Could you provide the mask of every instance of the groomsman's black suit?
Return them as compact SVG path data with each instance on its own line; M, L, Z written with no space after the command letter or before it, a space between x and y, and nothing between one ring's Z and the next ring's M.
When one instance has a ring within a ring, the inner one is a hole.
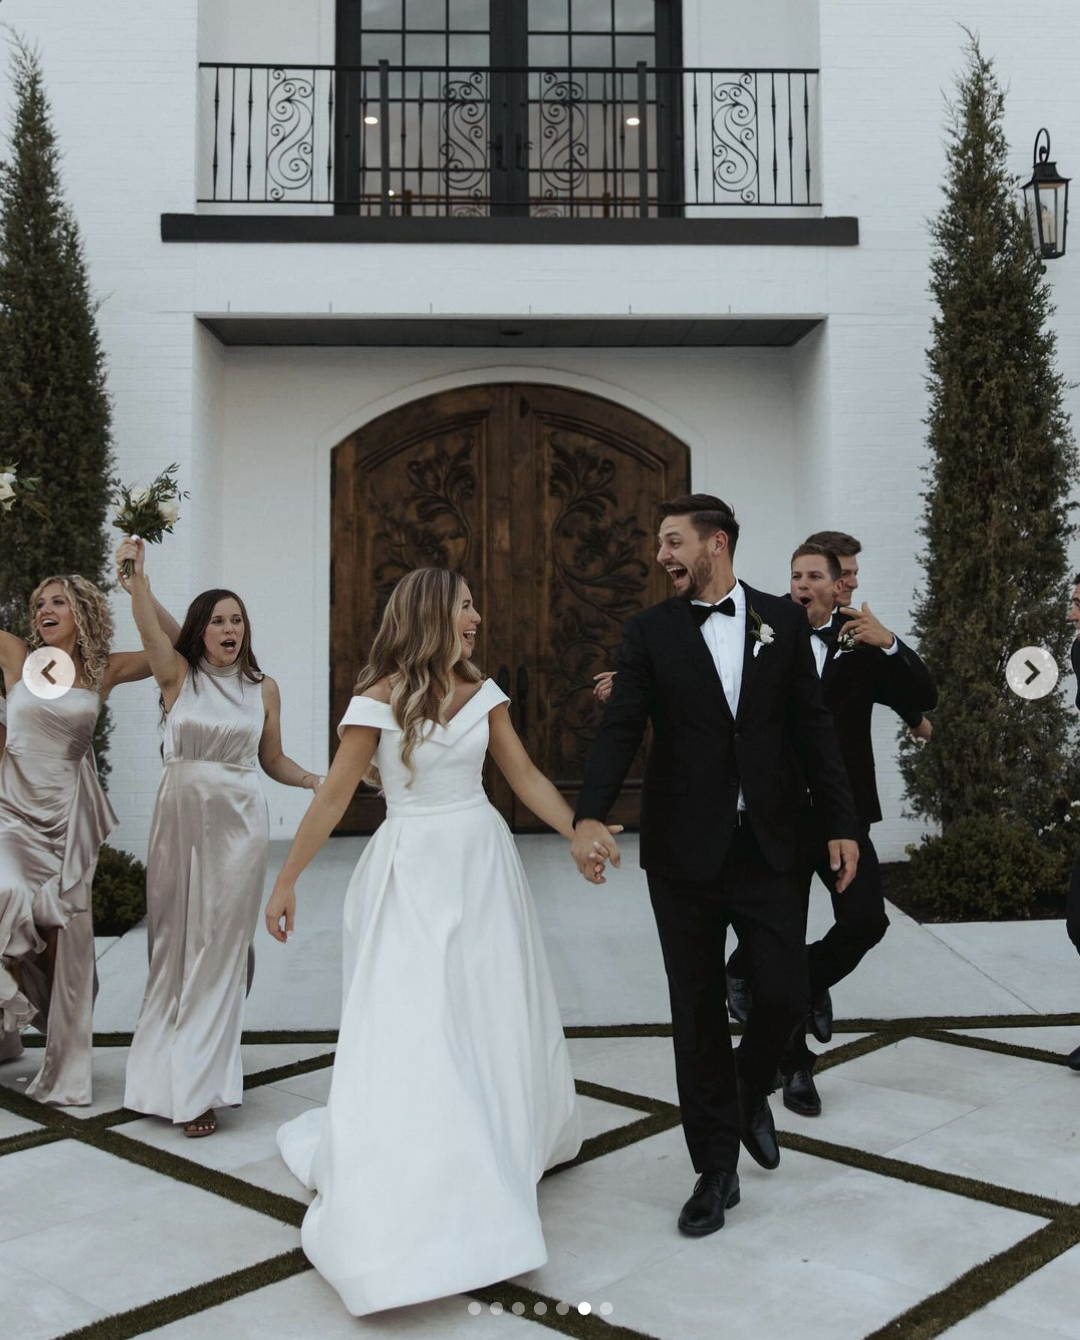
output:
M589 760L574 819L606 819L650 720L654 731L643 785L641 852L669 978L678 1084L684 1132L696 1171L735 1170L739 1144L739 1108L724 992L724 944L727 925L734 925L754 967L755 1010L738 1053L739 1081L752 1100L768 1092L784 1042L805 1010L808 989L797 829L804 777L832 838L856 838L859 829L831 716L824 708L804 610L788 601L744 586L747 609L738 709L733 717L711 653L688 601L676 597L631 617L624 626L614 685ZM773 639L754 654L756 622L750 611L773 630ZM737 810L741 786L746 812Z
M938 701L933 680L922 658L898 638L895 653L863 645L838 654L837 639L850 617L837 612L823 633L828 649L821 677L823 699L832 716L858 814L860 856L855 878L842 894L835 893L836 876L829 867L827 845L829 834L815 805L808 804L803 813L801 827L804 855L804 896L807 901L814 871L831 891L835 922L823 939L808 947L811 992L815 995L845 978L883 936L888 926L877 855L870 838L870 826L881 819L871 735L871 719L875 703L892 708L911 727ZM781 1066L785 1076L814 1063L800 1030L793 1046L786 1051ZM739 960L734 956L728 970L738 972Z

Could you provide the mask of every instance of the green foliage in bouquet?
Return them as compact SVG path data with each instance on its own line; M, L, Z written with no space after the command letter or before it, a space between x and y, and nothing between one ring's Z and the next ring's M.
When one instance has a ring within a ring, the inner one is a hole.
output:
M60 153L52 127L39 56L17 37L12 41L11 68L14 110L7 139L9 157L0 166L0 462L18 462L20 475L40 481L33 495L41 510L18 506L0 515L0 628L26 636L28 597L41 578L52 573L79 573L103 587L108 586L109 558L105 529L111 461L111 410L106 388L106 371L78 226L63 196L59 172ZM105 776L108 718L103 712L95 739L100 771Z
M126 487L117 479L110 481L114 491L113 501L117 509L112 524L126 536L136 536L148 543L159 543L165 533L172 533L174 525L179 518L179 500L190 495L186 492L181 493L174 478L179 469L179 463L172 463L148 486L140 488ZM134 561L125 558L121 569L125 578L131 577L134 571Z
M925 576L913 620L917 641L940 686L933 742L924 749L901 736L901 762L910 810L941 825L945 835L918 849L919 879L944 903L953 897L956 914L1015 915L1049 877L1038 838L1063 780L1071 730L1071 709L1061 694L1027 702L1006 689L1005 667L1013 651L1040 644L1066 665L1070 632L1064 618L1068 588L1067 543L1074 534L1069 497L1077 478L1077 453L1064 400L1066 384L1058 371L1049 284L1018 202L1003 129L1004 97L992 65L972 38L948 126L943 209L932 223L931 290L937 306L929 355L928 478L923 525Z
M92 889L92 900L94 931L96 935L119 936L138 923L146 913L146 870L142 862L124 852L103 844L100 851Z

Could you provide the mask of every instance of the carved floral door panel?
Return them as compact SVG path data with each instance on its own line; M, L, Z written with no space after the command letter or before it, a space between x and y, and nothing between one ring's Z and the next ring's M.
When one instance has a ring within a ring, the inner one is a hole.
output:
M390 590L403 573L423 564L449 565L467 576L482 617L477 659L512 697L512 717L537 765L574 802L600 711L591 693L593 674L612 665L624 618L667 595L664 575L653 561L655 502L689 489L689 449L648 420L606 400L544 384L473 386L419 400L372 423L334 449L332 478L331 743ZM492 798L517 832L542 830L493 768L487 780ZM355 799L338 831L369 832L382 817L382 803L371 793ZM632 825L638 820L641 756L632 770L615 818Z

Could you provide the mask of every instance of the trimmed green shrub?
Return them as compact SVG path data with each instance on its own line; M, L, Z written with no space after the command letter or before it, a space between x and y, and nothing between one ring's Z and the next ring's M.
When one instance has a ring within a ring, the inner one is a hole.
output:
M95 935L120 936L141 920L146 912L146 868L139 860L124 852L103 844L100 853L92 890L92 903Z
M1068 859L1060 847L1055 848L1037 838L1025 822L977 814L956 820L942 835L924 837L921 844L908 846L912 891L915 899L950 920L1017 919L1028 915L1037 901L1064 892L1068 881Z

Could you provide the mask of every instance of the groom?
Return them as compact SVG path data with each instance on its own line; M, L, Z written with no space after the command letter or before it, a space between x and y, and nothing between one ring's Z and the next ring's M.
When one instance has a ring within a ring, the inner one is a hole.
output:
M697 493L660 504L658 561L672 577L675 597L631 617L624 626L613 689L588 762L575 816L574 859L585 878L595 879L595 864L606 852L617 866L618 851L604 824L650 720L654 731L642 793L641 851L669 983L677 1077L684 1133L698 1181L678 1220L682 1232L700 1237L724 1226L725 1210L739 1202L737 1159L740 1139L761 1167L777 1167L779 1150L767 1097L784 1043L803 1014L808 993L802 900L796 861L796 826L802 774L827 821L829 857L841 891L855 876L858 826L831 718L822 703L806 617L800 607L737 582L731 565L740 529L731 508L717 497ZM736 1058L732 1050L725 1005L723 964L727 926L734 926L752 964L756 1003Z

